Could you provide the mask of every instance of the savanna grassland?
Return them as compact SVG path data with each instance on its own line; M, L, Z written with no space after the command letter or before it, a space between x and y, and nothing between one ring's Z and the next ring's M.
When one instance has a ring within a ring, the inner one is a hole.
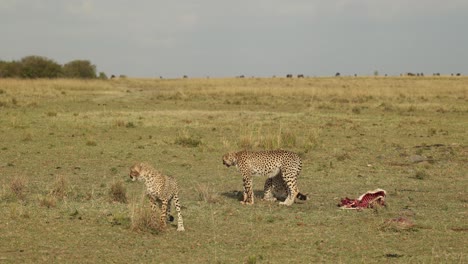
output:
M468 176L468 77L420 77L342 78L201 79L157 80L150 79L74 80L26 80L0 79L0 263L48 262L66 263L314 263L321 262L344 263L468 263ZM221 156L228 151L247 149L259 150L276 148L293 150L303 158L303 169L299 179L299 189L311 197L308 201L288 207L261 200L264 178L254 177L255 203L252 207L239 204L242 180L238 171L223 166ZM163 232L151 220L143 183L129 181L129 166L138 161L145 161L177 179L181 188L180 196L186 232L176 232L175 222ZM356 198L366 191L381 188L387 191L387 207L359 211L338 209L337 205L343 197Z

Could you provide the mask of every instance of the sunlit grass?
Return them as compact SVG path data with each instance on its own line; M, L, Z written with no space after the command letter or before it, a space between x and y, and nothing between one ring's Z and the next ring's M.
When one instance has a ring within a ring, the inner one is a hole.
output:
M2 260L9 262L60 262L71 259L77 262L138 262L243 263L403 262L466 262L465 246L466 219L467 124L465 120L468 112L466 77L356 77L339 78L149 79L119 78L105 81L59 80L22 80L0 79L0 205L4 212L0 217ZM300 190L311 198L307 202L287 207L261 200L265 178L258 177L252 179L256 197L254 206L242 206L238 201L242 191L242 180L238 170L222 166L221 157L225 152L243 149L272 149L277 147L298 152L304 163L298 182ZM142 161L149 162L165 173L176 178L181 188L180 199L186 232L178 234L175 223L169 224L166 232L161 232L144 191L144 185L130 182L128 175L129 165ZM336 206L343 197L358 198L364 191L382 188L388 192L387 207L357 212L340 210Z

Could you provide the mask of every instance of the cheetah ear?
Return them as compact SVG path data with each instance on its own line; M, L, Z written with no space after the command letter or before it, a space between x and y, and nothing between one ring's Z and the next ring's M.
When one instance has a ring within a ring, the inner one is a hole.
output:
M130 170L131 168L131 170L140 171L142 166L142 163L136 163L132 166L131 166Z

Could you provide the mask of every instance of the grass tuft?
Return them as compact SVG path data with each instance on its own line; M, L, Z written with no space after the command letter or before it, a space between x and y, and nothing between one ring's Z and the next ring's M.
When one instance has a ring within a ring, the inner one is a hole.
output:
M356 114L360 114L361 112L361 108L357 106L354 106L352 109L352 113Z
M400 217L389 219L384 222L379 228L382 231L398 232L411 231L416 231L418 230L412 220L406 217L401 217L400 215Z
M126 189L123 183L124 182L119 181L114 183L113 183L110 188L109 193L111 200L111 201L121 203L127 203L128 201L127 196Z
M40 197L39 198L39 202L40 206L46 207L49 208L56 207L57 201L56 197L52 195L48 195Z
M135 128L136 126L133 122L129 122L124 126L127 128Z
M414 177L414 178L419 180L423 180L427 179L429 175L428 174L426 171L422 170L419 170L415 172Z
M295 133L291 131L286 131L281 133L281 143L279 147L287 147L289 148L294 147L296 146L297 138L296 133Z
M23 138L22 141L25 142L29 142L33 140L33 137L31 133L26 133Z
M18 199L23 200L26 198L27 181L25 178L21 177L15 177L10 183L10 189L12 192Z
M186 131L181 132L183 133L179 133L179 134L175 140L175 144L185 147L195 148L202 144L201 140L192 135L191 135Z
M211 188L206 184L198 184L196 187L196 192L198 193L198 197L199 201L201 201L209 203L218 203L220 200L220 198L218 194Z
M97 146L97 142L92 140L88 140L86 143L87 146Z
M130 210L131 214L130 219L130 230L137 232L147 232L157 234L161 232L161 228L158 221L156 216L149 206L142 206L138 204L134 203L130 205Z
M69 184L68 180L65 176L61 175L57 176L53 184L52 189L50 192L50 195L60 200L64 199L68 194L68 188Z

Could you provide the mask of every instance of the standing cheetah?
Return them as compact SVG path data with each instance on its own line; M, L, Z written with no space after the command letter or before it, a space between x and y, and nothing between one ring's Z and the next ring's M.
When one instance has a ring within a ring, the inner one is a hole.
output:
M289 206L293 204L295 199L305 200L307 197L299 192L297 185L297 179L302 167L302 163L300 158L296 153L283 150L272 150L270 151L246 151L232 152L228 153L223 156L223 164L228 167L232 166L236 166L242 174L244 188L242 204L254 204L254 198L252 184L252 176L267 176L268 178L264 187L264 199L269 200L275 200L273 193L281 187L287 186L287 197L285 201L280 204ZM278 177L281 177L282 183L280 182Z
M162 174L149 165L144 163L137 163L130 168L130 177L133 181L137 180L144 181L147 189L146 192L151 202L151 206L154 213L157 209L156 201L161 205L161 212L160 223L162 228L165 228L167 216L171 222L174 218L169 214L172 199L174 199L176 210L178 214L178 226L177 231L185 231L183 224L183 221L181 213L181 208L178 196L179 188L177 183L174 178Z

